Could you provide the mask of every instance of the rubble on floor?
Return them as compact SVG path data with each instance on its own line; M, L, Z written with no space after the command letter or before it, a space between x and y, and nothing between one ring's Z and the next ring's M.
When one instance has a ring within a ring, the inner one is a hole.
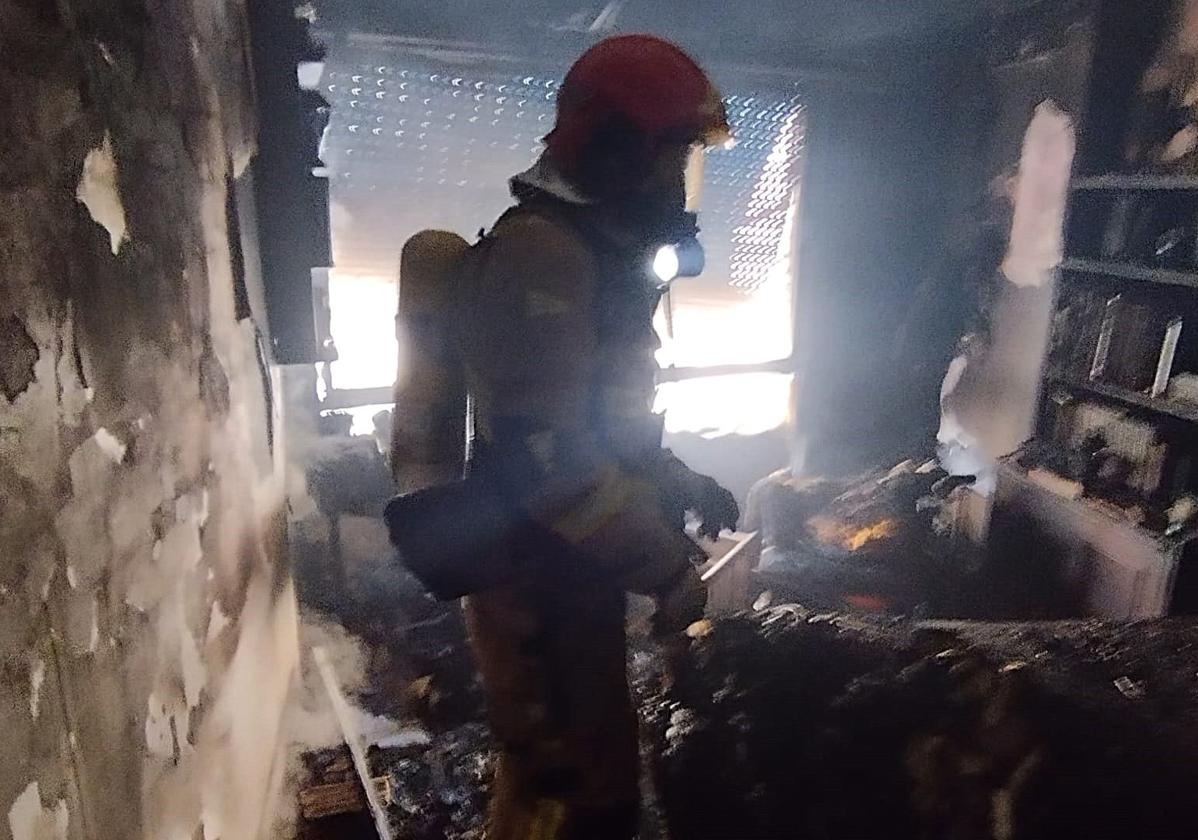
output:
M419 671L429 664L426 645L466 649L465 635L454 635L455 623L449 617L432 625L421 645L413 645L411 656L398 663L393 652L381 647L376 640L363 645L366 672L347 692L366 751L366 762L375 787L385 792L386 817L396 836L407 840L477 840L481 838L493 750L480 702L472 689L473 675L458 673L456 657L441 661L416 680L405 680L396 673ZM296 778L301 813L300 840L376 837L347 747L343 746L311 749L304 754ZM320 709L307 710L307 726L321 714ZM456 605L445 605L443 610L456 610Z
M485 725L472 723L439 733L435 738L397 746L373 746L366 755L374 783L385 805L387 821L395 837L405 840L482 840L487 790L492 769L492 747ZM348 747L312 751L304 759L308 782L299 790L299 803L303 822L299 840L316 840L377 837L358 778L354 772Z
M366 723L378 723L378 732L366 736L371 774L387 779L390 795L387 814L396 836L408 840L471 840L481 837L492 751L484 718L482 695L458 604L438 602L394 559L380 512L394 491L389 472L372 440L329 437L309 445L307 480L315 510L292 525L292 549L305 626L334 627L352 637L361 651L360 675L344 686ZM374 837L372 825L348 814L312 821L306 837ZM308 771L301 783L303 790L337 779L311 769L336 764L342 750L317 750L307 756ZM388 738L385 723L405 737ZM406 737L417 731L425 737Z
M1187 804L1198 779L1198 623L1174 620L1113 625L1097 622L990 624L847 616L786 605L700 623L669 689L663 689L661 659L644 643L636 643L630 672L645 724L646 806L642 840L748 840L795 836L818 838L1001 838L1127 836L1198 837L1198 817ZM404 840L481 840L493 749L479 708L457 703L426 729L430 738L377 744L368 752L371 774L388 779L390 825Z
M859 609L900 613L945 614L961 581L978 563L970 545L957 534L957 499L971 479L950 476L932 460L909 459L893 467L846 479L794 479L784 470L758 483L750 495L747 529L763 531L764 548L758 575L758 589L771 592L766 601L794 601L829 609Z
M467 723L458 727L440 732L428 743L373 751L369 758L375 772L384 773L391 783L390 821L396 836L405 840L482 840L487 790L492 770L493 749L487 727L480 723Z
M1173 621L1111 625L1094 622L1035 624L917 623L817 615L793 605L703 624L673 687L652 708L656 785L673 840L716 838L936 838L1129 837L1178 838L1198 836L1198 816L1189 803L1198 780L1198 687L1195 665L1198 624Z
M368 746L367 760L373 777L386 779L389 792L388 817L396 836L408 840L480 840L482 833L492 751L481 699L458 606L429 600L412 580L386 611L365 615L346 609L338 615L368 653L362 685L351 698L365 721L377 723L378 732L365 732ZM321 750L307 756L310 767L339 766L337 757L346 750ZM373 829L364 823L364 831L341 832L342 822L328 824L334 834L310 833L311 838L373 836ZM341 779L324 772L311 772L303 789Z
M646 806L642 840L729 838L1000 838L1129 836L1198 837L1198 817L1187 804L1198 785L1198 624L1174 620L1145 623L973 624L862 616L783 605L700 623L669 689L662 689L661 660L643 639L633 638L632 678L645 724ZM339 579L321 576L331 562L322 545L297 546L301 592L366 644L369 661L357 702L372 713L421 727L429 739L375 744L368 753L371 773L388 779L390 824L404 840L480 840L493 750L482 715L482 699L457 605L434 602L366 536L364 511L339 512L337 551L347 573ZM873 595L889 610L949 604L967 563L952 540L953 479L911 463L850 482L775 483L759 509L775 568L762 576L776 603L793 598L839 610L855 603L845 596ZM782 568L800 591L789 593L767 577ZM371 836L348 829L324 836Z

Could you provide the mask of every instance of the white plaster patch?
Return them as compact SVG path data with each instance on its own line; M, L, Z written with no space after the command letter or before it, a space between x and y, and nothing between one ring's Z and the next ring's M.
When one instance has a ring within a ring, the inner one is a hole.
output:
M232 167L234 179L240 179L248 168L254 157L254 147L243 147L235 150L232 154Z
M964 354L956 357L951 361L941 385L940 399L942 403L948 396L952 394L960 383L962 377L968 364L968 359Z
M218 600L214 600L211 609L206 641L210 644L219 637L224 630L231 624L231 620L224 612Z
M8 815L10 830L13 840L66 840L69 826L69 812L65 801L61 799L53 810L43 808L38 783L34 780L16 799L10 808Z
M36 720L39 715L41 690L44 683L46 672L46 666L44 660L39 658L32 663L30 678L30 709L32 717Z
M116 256L127 237L127 222L116 179L117 167L110 134L106 131L102 145L90 151L85 159L82 176L76 190L76 199L85 205L94 221L104 227L109 234L112 253Z
M105 428L100 428L93 437L103 453L107 455L113 462L118 464L122 462L127 451L127 446Z
M70 426L78 426L82 420L82 415L88 401L76 362L77 355L82 360L82 351L76 346L75 337L73 305L72 301L67 301L66 315L58 329L62 350L58 359L56 373L60 386L59 408L62 416L62 422Z
M170 759L174 757L174 744L170 724L171 717L166 708L156 694L152 692L147 701L147 715L145 725L145 738L148 751L152 754L161 758Z
M198 492L185 494L176 499L176 522L192 522L201 528L207 523L209 516L209 491L205 488Z
M97 498L105 498L111 489L115 465L110 451L106 451L99 435L94 435L76 448L70 455L69 464L72 486L72 494L78 502L82 496L82 503L93 507Z
M68 564L66 568L66 578L69 586L73 589L78 589L78 578L77 573L73 565Z
M38 537L27 553L28 558L27 573L24 585L24 591L32 609L40 602L44 602L48 599L52 582L57 570L59 560L53 534L48 532Z
M206 836L214 838L248 838L258 835L263 818L275 814L276 801L264 801L278 789L271 779L286 761L282 731L282 714L290 694L298 651L296 631L299 622L292 588L276 593L270 575L259 569L252 579L236 623L241 628L236 651L220 682L219 691L212 699L197 737L202 810Z
M184 690L187 703L190 708L198 707L201 697L201 693L207 682L207 670L194 639L184 626L180 633L180 662L183 676Z
M1063 255L1063 221L1075 148L1075 133L1070 117L1049 100L1039 105L1025 135L1021 158L1008 251L1002 266L1003 276L1019 287L1040 287L1048 283Z
M91 628L89 634L87 652L94 653L98 650L100 637L99 626L99 606L98 599L92 598Z
M60 799L54 811L54 834L55 840L67 840L69 827L69 810L65 800Z
M179 522L170 528L161 543L161 548L154 556L162 558L169 568L188 571L194 570L202 558L202 549L197 518Z

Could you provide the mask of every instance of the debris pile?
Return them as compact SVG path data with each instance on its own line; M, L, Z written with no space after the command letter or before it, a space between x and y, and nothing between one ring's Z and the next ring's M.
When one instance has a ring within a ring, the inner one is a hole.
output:
M764 546L758 583L778 600L793 600L830 609L859 608L897 612L936 610L943 605L955 579L969 567L960 556L962 548L954 537L955 491L970 480L950 476L933 461L907 460L894 467L845 480L794 480L785 472L774 474L755 487L750 499L750 528L763 530Z
M371 653L369 685L355 700L375 714L383 714L421 727L431 736L392 745L384 740L369 750L368 759L372 773L389 782L388 815L397 836L409 840L480 840L485 819L486 792L491 773L493 748L485 723L481 691L470 654L459 606L438 602L423 594L414 580L393 590L395 597L389 607L370 614L340 613L365 642Z
M1198 815L1188 803L1198 777L1198 686L1193 661L1198 625L1174 623L1107 625L1091 622L1003 625L851 619L785 606L698 626L688 660L652 709L656 790L673 840L738 837L997 838L1132 836L1163 838L1198 836Z
M482 840L485 819L487 790L493 767L493 748L486 726L479 723L468 723L440 733L427 743L377 750L371 757L372 767L387 774L391 789L390 819L396 836L408 840Z

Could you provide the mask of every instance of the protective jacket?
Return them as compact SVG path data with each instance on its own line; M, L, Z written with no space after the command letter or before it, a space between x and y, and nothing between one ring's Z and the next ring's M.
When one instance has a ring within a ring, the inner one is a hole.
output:
M646 252L617 228L606 227L594 208L578 200L535 169L512 183L517 203L466 257L461 342L475 431L469 468L497 484L507 498L518 500L536 527L519 549L520 577L509 585L469 595L466 602L468 626L486 689L493 729L504 754L493 794L490 839L632 837L638 809L636 721L629 698L625 666L625 591L664 596L695 572L692 561L702 554L682 531L687 485L695 476L661 446L661 424L651 411L658 342L651 323L659 295ZM681 627L701 616L701 601L668 618Z
M489 840L632 838L638 809L636 726L625 673L624 600L628 591L657 597L659 631L675 634L702 614L705 596L693 562L703 554L683 531L684 510L696 510L708 534L736 524L735 500L712 480L690 471L661 446L662 423L652 414L657 340L651 323L661 290L650 268L656 248L694 238L690 182L700 183L702 148L726 141L730 131L720 95L703 70L678 47L652 35L620 35L593 44L564 77L545 158L512 182L516 203L473 248L451 234L426 233L406 246L401 268L429 282L411 284L401 275L400 313L419 340L408 345L418 362L397 385L395 466L402 487L441 485L394 499L387 509L393 543L429 589L445 599L465 593L468 623L502 757L493 792ZM467 480L456 481L463 428L472 431ZM455 315L452 330L436 312ZM460 423L469 395L470 421ZM421 272L421 254L432 258Z

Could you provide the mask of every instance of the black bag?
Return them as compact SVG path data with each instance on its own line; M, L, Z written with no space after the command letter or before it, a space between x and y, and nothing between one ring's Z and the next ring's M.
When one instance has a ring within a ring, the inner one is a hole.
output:
M567 554L561 538L534 524L514 500L520 493L502 494L497 482L484 476L505 476L505 487L521 486L522 481L537 471L527 463L528 453L518 453L514 459L485 451L483 442L475 440L466 479L394 497L383 512L393 546L397 549L400 561L437 599L450 600L508 585L518 579L518 566L550 551L559 560L554 569L560 575L568 564L561 558ZM462 255L457 291L465 303L471 291L470 276L478 270L494 240L485 234ZM496 225L512 214L528 212L550 213L572 223L586 236L591 227L574 219L576 209L554 200L531 203L520 203L505 212Z
M398 551L400 561L439 600L450 600L507 585L516 580L517 556L514 543L522 518L503 498L493 483L477 477L462 480L396 497L387 504L384 515L392 543Z

